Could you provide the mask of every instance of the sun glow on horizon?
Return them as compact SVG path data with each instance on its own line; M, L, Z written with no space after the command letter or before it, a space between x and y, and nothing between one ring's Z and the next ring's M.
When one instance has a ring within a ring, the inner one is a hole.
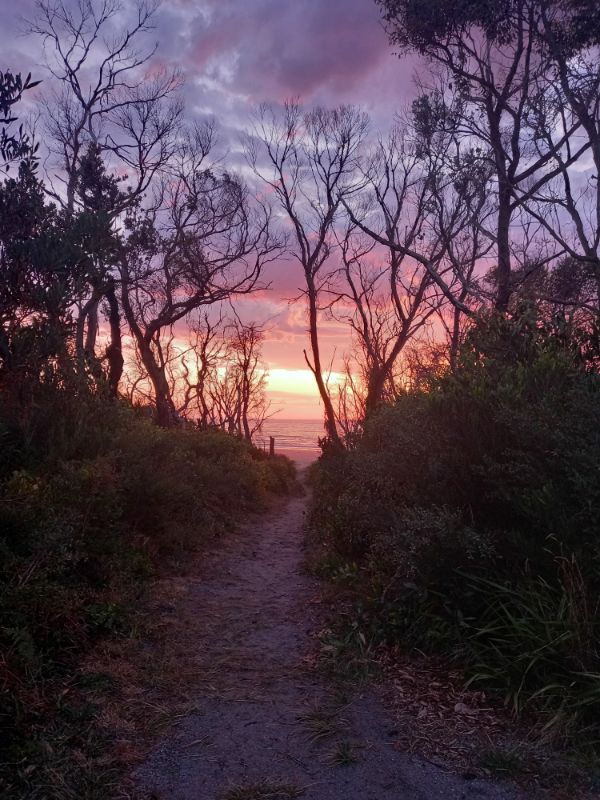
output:
M273 410L278 411L281 419L322 419L323 411L322 406L314 376L309 369L290 369L279 367L268 369L266 393ZM327 378L331 388L343 380L341 373L331 373Z
M267 376L267 392L279 392L318 398L318 391L314 376L309 369L269 368ZM328 377L328 382L330 387L334 387L343 381L343 377L341 373L331 372Z

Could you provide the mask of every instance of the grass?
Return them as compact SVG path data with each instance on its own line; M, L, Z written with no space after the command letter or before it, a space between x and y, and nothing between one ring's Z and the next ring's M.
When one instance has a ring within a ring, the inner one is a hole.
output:
M266 779L255 782L236 785L229 788L220 796L220 800L292 800L295 798L301 797L304 792L304 788L283 781Z
M492 748L479 754L478 765L489 774L504 778L517 779L525 773L527 766L521 754L514 748Z
M361 683L371 677L376 667L371 643L361 628L359 621L343 619L334 630L328 630L323 633L321 639L321 662L327 674L340 682Z
M333 736L339 733L347 724L347 720L341 715L346 705L341 703L336 703L320 708L316 708L298 717L306 731L309 742L317 742Z
M329 754L327 758L327 763L333 766L349 766L358 762L359 758L355 748L352 743L347 740L340 740Z

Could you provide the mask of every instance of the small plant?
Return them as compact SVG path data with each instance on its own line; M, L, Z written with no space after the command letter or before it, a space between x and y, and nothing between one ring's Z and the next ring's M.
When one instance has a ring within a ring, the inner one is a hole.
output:
M327 763L334 766L349 766L358 762L358 756L355 747L347 740L343 740L338 742L327 758Z
M372 672L375 666L372 654L372 647L358 620L354 620L341 627L338 632L328 631L323 635L321 642L321 652L326 670L338 679L359 682L366 680Z
M515 749L507 749L495 748L481 753L478 760L479 765L482 769L491 774L507 778L516 778L521 775L525 770L526 766L522 757Z
M112 602L99 602L89 604L85 609L85 617L87 625L92 632L118 634L123 632L125 626L123 609L117 604Z
M357 579L358 575L358 565L354 562L343 562L334 569L331 576L331 581L338 583L351 583Z
M309 741L314 742L328 738L338 733L347 723L345 719L340 715L344 706L332 706L324 708L318 708L297 717L307 731Z
M289 783L276 780L261 780L261 781L244 784L235 785L226 790L221 796L221 800L292 800L301 796L304 792L304 788Z

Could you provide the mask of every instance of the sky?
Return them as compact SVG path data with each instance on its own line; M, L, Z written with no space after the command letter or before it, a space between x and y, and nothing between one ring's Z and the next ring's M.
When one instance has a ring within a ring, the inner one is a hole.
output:
M158 45L156 57L164 64L176 66L183 72L186 115L190 120L214 118L235 159L242 131L247 127L251 112L261 102L278 103L292 97L300 99L305 106L351 104L361 106L371 117L373 130L387 130L393 122L394 116L412 97L414 65L393 55L380 21L379 11L373 0L164 0L157 14L153 37ZM313 379L304 362L303 349L308 345L303 304L297 297L303 279L298 264L288 257L271 265L266 276L270 289L243 301L243 317L266 323L267 333L263 354L270 371L270 398L280 417L296 419L317 418L322 415ZM31 71L35 78L44 77L44 56L39 42L23 34L23 18L35 17L34 0L0 0L0 69ZM323 324L322 335L325 362L337 365L350 347L348 332L342 325L331 322Z

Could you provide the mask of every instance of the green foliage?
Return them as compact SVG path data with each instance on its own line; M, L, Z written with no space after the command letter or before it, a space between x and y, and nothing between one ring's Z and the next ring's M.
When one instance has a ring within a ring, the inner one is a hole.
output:
M84 689L73 694L81 659L101 637L126 636L130 628L130 609L150 576L229 527L245 512L265 507L270 492L287 490L294 481L293 466L285 459L272 460L240 440L219 432L205 433L195 429L164 431L100 394L53 392L46 386L44 401L21 426L9 406L0 407L0 434L8 446L3 449L0 474L0 748L4 755L0 769L0 788L3 797L39 796L29 793L33 784L44 786L48 796L58 796L52 782L60 774L65 796L107 797L106 783L94 789L94 759L104 751L109 734L94 722L98 712L86 702ZM72 700L65 705L65 691Z
M434 381L431 389L406 395L368 420L356 448L344 454L328 454L321 459L320 479L315 481L314 534L322 543L328 564L358 563L354 586L361 599L360 626L369 636L406 641L431 652L441 652L465 665L472 680L502 693L516 713L533 707L542 715L546 733L566 735L597 720L600 707L600 629L596 598L600 583L600 434L597 424L600 407L600 382L585 334L554 322L542 324L531 312L522 312L509 319L493 316L481 318L462 349L457 369Z
M426 3L422 3L417 0L375 0L382 8L382 13L392 42L407 50L414 48L424 53L470 28L480 29L492 41L508 41L512 35L511 24L519 3L512 0L462 0L458 3L447 0L430 0Z
M343 740L338 742L328 755L327 762L333 766L351 766L359 761L355 746L349 740Z
M30 73L24 80L21 73L14 74L8 70L0 73L0 134L0 169L8 170L12 161L19 160L26 160L31 167L35 162L35 156L38 146L32 142L29 136L23 132L21 125L16 133L10 130L10 126L17 121L13 108L21 99L24 92L33 88L38 85L40 81L32 81Z
M531 579L516 586L483 579L471 580L472 589L480 599L481 609L477 619L469 628L466 648L472 668L471 683L479 683L502 693L514 711L519 714L533 701L543 717L543 732L552 736L573 736L581 733L582 726L588 726L590 737L598 737L597 718L600 701L600 618L597 602L591 605L589 591L575 562L564 560L560 565L559 581L554 586L542 578Z
M483 34L491 42L506 44L516 39L520 17L532 10L539 12L535 4L527 5L521 0L430 0L424 3L419 0L374 0L381 10L391 42L406 51L414 49L427 54L463 38L467 44L472 36L477 37ZM572 56L583 49L597 43L600 39L600 24L594 0L545 0L544 12L565 55ZM542 36L537 46L543 47Z

